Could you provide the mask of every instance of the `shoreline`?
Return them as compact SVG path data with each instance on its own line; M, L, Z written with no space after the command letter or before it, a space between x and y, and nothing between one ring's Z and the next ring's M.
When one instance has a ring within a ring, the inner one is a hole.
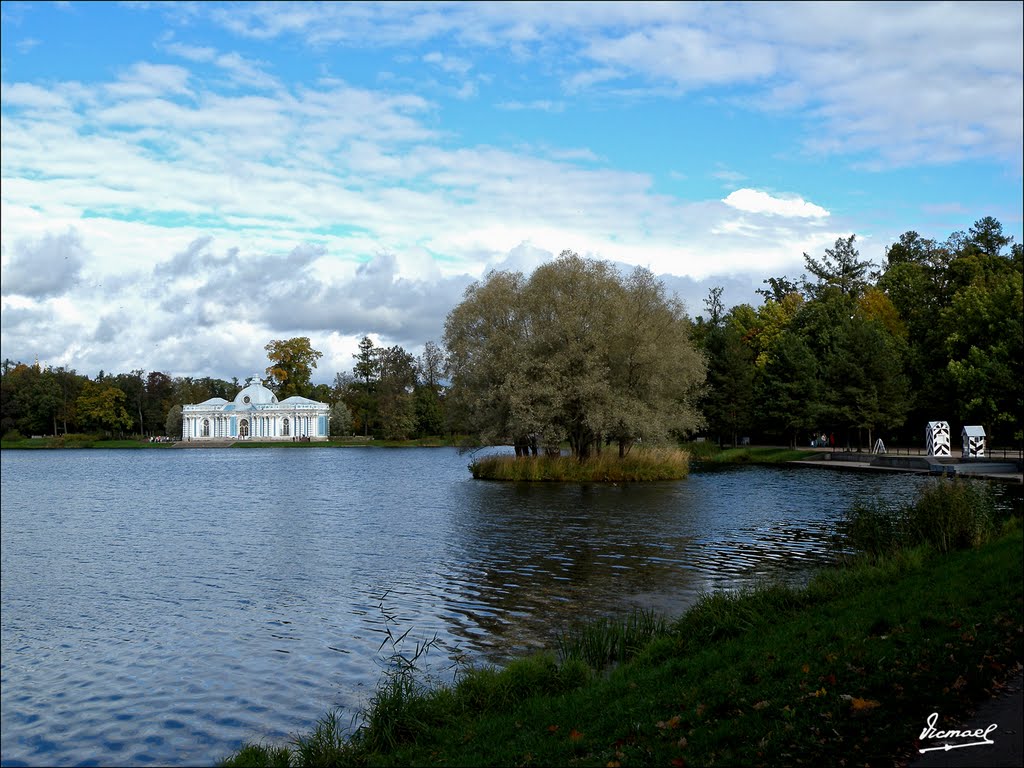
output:
M498 669L468 670L454 687L422 688L413 677L386 677L361 729L346 735L337 728L342 713L329 713L310 734L296 737L311 750L300 764L477 765L788 764L840 760L901 763L919 755L921 728L930 712L938 712L950 727L963 721L1021 673L1021 534L1019 517L992 541L978 548L942 555L921 547L904 550L870 563L823 570L803 589L772 586L736 595L711 595L669 625L633 646L627 657L609 667L590 667L578 657L531 656ZM221 765L288 765L287 746L249 743ZM1001 700L996 720L1004 720Z

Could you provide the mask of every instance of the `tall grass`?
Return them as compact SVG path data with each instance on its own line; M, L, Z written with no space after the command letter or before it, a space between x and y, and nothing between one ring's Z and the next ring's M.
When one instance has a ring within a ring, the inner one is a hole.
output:
M957 479L935 481L923 488L913 504L893 507L878 500L855 504L840 522L841 536L837 543L852 548L855 552L875 557L923 545L930 547L941 553L976 547L990 540L995 531L996 506L990 487L977 481Z
M569 632L562 634L557 640L558 655L564 660L580 659L592 669L600 671L612 664L620 664L633 657L656 637L668 635L668 625L664 618L652 612L641 610L636 610L621 619L601 618Z
M675 480L685 478L689 472L689 454L685 451L673 448L635 449L621 460L615 451L607 451L582 461L570 456L550 457L546 456L520 457L505 455L492 455L478 458L470 463L469 468L474 478L490 480L556 482L602 482L609 483Z

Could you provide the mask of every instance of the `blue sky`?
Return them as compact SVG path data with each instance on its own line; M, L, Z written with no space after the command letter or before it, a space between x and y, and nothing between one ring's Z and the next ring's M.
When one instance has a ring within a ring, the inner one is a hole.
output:
M429 340L440 340L445 317L470 283L493 269L530 270L566 249L621 265L649 267L699 315L709 288L720 284L727 305L756 301L765 277L802 274L804 252L817 257L839 237L856 234L862 256L877 261L905 230L940 240L990 214L1021 242L1024 25L1021 3L538 3L1 3L2 357L72 367L82 373L162 370L173 375L244 377L266 367L265 343L304 334L324 353L315 381L349 370L360 337L417 351Z

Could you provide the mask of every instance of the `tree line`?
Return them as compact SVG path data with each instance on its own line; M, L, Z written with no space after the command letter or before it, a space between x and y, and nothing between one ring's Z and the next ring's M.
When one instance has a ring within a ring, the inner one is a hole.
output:
M181 436L181 405L200 403L216 396L230 401L250 380L187 377L140 370L112 375L101 371L94 379L68 368L7 360L0 365L0 433L6 437L98 433L110 436ZM376 347L368 337L363 338L353 372L337 372L332 385L311 383L312 373L322 353L313 348L308 336L272 341L265 346L270 363L261 381L281 399L296 395L331 404L331 435L359 434L394 439L403 439L444 434L442 384L446 363L439 345L429 341L418 359L400 347Z
M719 287L712 289L705 301L707 318L698 318L693 332L708 361L707 385L701 404L710 436L734 444L739 436L795 442L822 433L843 447L870 447L878 436L905 445L922 445L926 422L941 420L956 425L982 425L993 443L1020 446L1022 439L1022 367L1024 360L1022 292L1024 251L992 216L977 220L968 232L956 232L940 243L908 230L886 249L884 262L878 270L860 257L854 236L839 239L820 259L804 254L806 273L795 279L783 276L764 279L761 307L741 304L725 311Z
M624 455L634 443L703 435L727 444L747 435L760 442L798 442L824 432L842 446L867 447L879 436L905 444L921 443L925 423L936 420L983 425L993 442L1018 446L1022 440L1022 284L1022 250L991 216L939 243L910 230L888 247L880 269L861 259L854 235L839 239L818 258L804 254L805 274L765 278L760 305L724 306L722 288L713 288L704 302L706 317L691 318L648 269L623 275L607 262L585 259L567 250L528 277L516 272L493 272L468 288L462 302L447 314L443 343L427 342L418 357L399 346L378 346L367 336L360 341L352 369L335 373L332 385L311 383L320 354L306 337L270 341L265 382L281 399L295 394L331 404L331 435L355 434L395 440L456 433L480 443L507 441L521 454L555 449L564 442L581 458L610 447ZM0 369L0 435L90 432L124 435L180 435L181 405L219 397L230 400L246 382L138 371L89 377L70 369L4 360Z

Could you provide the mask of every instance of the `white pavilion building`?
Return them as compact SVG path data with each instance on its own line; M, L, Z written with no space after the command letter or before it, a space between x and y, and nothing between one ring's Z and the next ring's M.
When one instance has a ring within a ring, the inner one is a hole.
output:
M183 431L182 439L187 441L220 440L292 441L299 440L327 441L329 434L329 405L303 397L294 396L278 401L277 396L254 376L252 382L240 390L232 402L216 397L198 404L184 405L182 409Z

